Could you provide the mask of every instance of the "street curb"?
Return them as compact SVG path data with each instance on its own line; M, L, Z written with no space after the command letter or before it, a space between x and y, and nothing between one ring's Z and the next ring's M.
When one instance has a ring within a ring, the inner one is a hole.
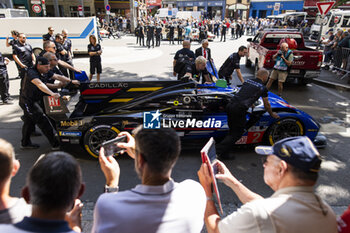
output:
M350 91L350 85L346 85L338 83L328 81L317 78L314 78L312 82L317 84L325 86L334 88L340 90Z

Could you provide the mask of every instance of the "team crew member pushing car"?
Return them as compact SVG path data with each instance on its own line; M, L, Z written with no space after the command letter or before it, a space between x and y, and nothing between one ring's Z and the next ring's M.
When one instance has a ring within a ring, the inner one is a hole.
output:
M240 90L226 106L227 118L229 127L229 131L225 138L217 146L217 154L222 158L229 158L229 150L234 146L236 141L240 139L246 129L246 114L248 109L253 106L256 101L261 97L263 98L264 107L271 117L275 118L279 118L278 114L272 111L270 104L268 100L268 93L267 89L264 84L268 80L269 73L266 69L262 68L258 71L256 79L249 79L244 82Z
M97 82L101 81L100 80L100 75L102 72L101 58L102 50L100 44L98 44L95 36L94 35L90 35L89 39L90 43L88 46L88 52L90 56L90 71L89 80L91 81L92 78L95 73L95 69L97 73Z
M245 46L240 46L238 52L236 53L231 54L220 68L218 73L219 75L220 80L221 79L225 78L226 80L228 85L230 85L230 80L232 80L232 75L234 70L236 70L237 75L242 84L243 82L244 84L244 80L240 70L240 59L248 54L247 49Z
M24 112L23 119L21 149L35 149L40 146L36 144L32 144L30 137L31 133L34 131L35 123L41 129L44 134L48 139L53 149L58 149L59 145L58 141L55 137L55 131L50 122L48 118L45 114L42 105L42 99L45 94L49 95L57 99L61 96L60 95L51 91L51 90L41 81L45 79L44 74L48 73L49 69L50 69L49 62L46 58L42 57L38 57L35 67L28 70L23 81L22 91L20 96L19 103L20 106Z
M192 43L188 40L184 40L183 43L183 48L177 51L174 57L173 66L173 74L174 76L178 75L178 80L182 77L183 77L186 72L183 71L185 71L183 66L185 66L185 63L193 62L195 60L195 56L194 52L190 50L191 44Z
M210 79L208 71L206 69L206 64L207 60L202 56L198 56L200 57L197 57L194 63L186 64L185 67L185 72L184 77L186 76L195 81L201 83L208 83L206 84L212 83L212 80Z

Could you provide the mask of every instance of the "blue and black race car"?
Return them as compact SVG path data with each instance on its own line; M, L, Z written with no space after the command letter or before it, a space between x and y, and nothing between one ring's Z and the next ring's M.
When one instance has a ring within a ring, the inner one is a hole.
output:
M228 132L227 118L225 107L239 89L229 87L225 88L212 85L199 85L191 82L173 81L122 82L83 83L80 87L80 95L76 96L77 100L68 102L61 99L56 101L51 97L45 97L44 101L47 114L55 121L58 134L61 144L80 145L93 157L98 157L98 152L102 142L115 138L120 131L131 131L141 124L149 128L170 127L175 129L180 137L184 139L197 139L214 137L219 138L224 136ZM269 115L265 110L261 99L256 102L254 108L249 109L247 116L247 130L240 140L235 144L256 144L263 143L272 144L281 139L293 136L305 135L315 142L319 131L320 126L312 117L290 105L286 101L270 92L269 99L273 111L279 113L280 119L276 120Z

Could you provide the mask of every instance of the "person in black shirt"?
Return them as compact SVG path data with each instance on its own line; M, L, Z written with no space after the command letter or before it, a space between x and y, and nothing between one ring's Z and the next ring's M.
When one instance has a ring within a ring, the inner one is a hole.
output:
M139 29L139 38L140 36L139 40L140 46L145 46L144 44L144 40L145 28L143 23L141 21ZM141 43L142 41L142 45Z
M177 26L178 34L178 39L177 37L178 41L178 44L180 44L183 39L182 37L184 36L182 36L183 32L183 27L180 21Z
M227 82L228 85L230 85L230 80L232 80L232 75L234 70L236 70L237 75L242 84L244 81L243 77L240 71L240 58L247 55L247 48L244 46L240 46L238 52L236 53L231 54L220 68L218 73L219 75L220 80L221 79L225 78Z
M57 58L63 61L66 61L68 57L68 52L64 49L63 44L63 36L59 33L57 33L55 37L56 54Z
M220 41L221 43L222 39L224 39L223 42L227 41L226 40L226 34L227 26L225 21L223 21L221 25L221 36Z
M219 29L220 25L218 21L216 21L214 25L214 35L216 35L216 37L219 37Z
M174 35L175 27L171 21L169 27L168 25L169 31L169 44L175 44L174 41Z
M188 40L184 40L183 43L183 48L177 51L174 57L173 64L173 75L176 76L177 74L175 71L175 68L176 64L180 62L180 60L186 59L187 60L192 63L193 63L195 59L195 55L193 51L190 50L191 44L192 43ZM183 71L180 73L178 75L178 79L182 77L185 73L182 74ZM182 70L184 69L180 69Z
M269 73L266 69L262 68L258 71L256 79L249 79L245 81L237 94L235 94L234 98L227 104L226 108L229 131L225 138L218 144L216 146L218 156L224 159L229 157L229 150L235 145L236 141L240 139L243 134L246 129L246 114L248 109L253 106L256 101L261 97L262 97L265 109L272 117L277 119L279 118L278 114L272 111L270 104L268 100L268 91L264 84L268 80Z
M139 33L140 27L140 23L139 21L135 29L136 43L137 45L139 42Z
M8 76L7 67L5 67L9 64L10 60L7 58L2 56L1 51L0 54L0 93L1 99L3 102L3 104L11 104L13 103L9 101L10 94L9 93L9 80Z
M6 37L6 47L10 47L11 46L13 50L13 46L17 44L18 44L18 40L19 32L15 30L12 30L11 33L11 35L13 39L9 41L9 37ZM16 79L20 79L20 71L21 67L16 63L15 62L18 72L18 77L17 75Z
M62 30L63 42L63 47L67 52L67 54L65 62L72 66L73 68L73 63L72 44L71 40L68 37L68 31L65 29ZM74 78L74 72L71 70L69 70L69 76L72 81ZM68 77L68 73L63 72L66 71L68 69L63 67L62 71L64 75Z
M58 60L55 54L51 52L47 52L42 56L45 58L49 61L50 65L50 69L47 74L44 75L45 79L46 80L42 80L51 90L55 91L59 88L61 88L66 87L70 82L74 85L78 85L81 83L77 80L72 80L64 75L57 67L58 63ZM55 79L56 80L60 81L57 83L55 83Z
M56 54L56 46L54 42L49 41L45 41L43 46L44 50L41 51L39 55L39 57L41 57L47 52L51 52L55 54ZM71 65L66 62L59 59L58 60L58 64L63 67L76 72L81 73L81 70L77 69Z
M154 28L153 23L150 23L147 27L147 40L146 42L148 49L151 47L151 40L152 42L152 46L154 49L154 36L155 26Z
M156 34L156 47L159 46L160 46L161 40L161 36L162 28L159 23L156 23L156 30L155 28Z
M108 36L108 40L112 35L114 40L115 38L115 37L113 33L114 33L114 27L113 20L111 20L107 27L107 31L109 32Z
M22 89L19 100L19 104L24 112L24 116L22 118L23 121L21 147L23 149L35 149L39 147L39 145L31 143L30 136L34 130L35 124L40 128L49 141L51 145L53 150L57 150L59 146L59 142L55 136L55 131L45 113L43 106L42 101L44 94L50 95L56 99L60 98L60 95L51 91L42 81L44 78L44 74L48 73L49 69L49 62L46 58L38 57L35 67L29 68L24 78L21 89Z
M55 40L54 36L53 35L54 31L53 27L48 27L48 33L43 35L42 38L43 38L43 42L47 41L51 41L54 42Z
M199 30L199 38L198 42L200 43L205 39L206 39L207 28L206 27L202 21L201 27L200 25Z
M196 58L194 63L190 63L186 64L185 68L183 73L179 73L179 79L181 79L183 77L187 76L198 83L208 83L206 84L212 83L212 81L209 76L209 74L206 68L206 64L207 60L202 56L200 56Z
M12 46L12 47L19 42L18 41L19 32L15 30L12 30L11 33L11 35L13 39L9 41L9 37L6 37L6 47L8 47Z
M20 33L18 42L17 44L13 46L13 58L15 61L20 67L20 74L21 82L22 82L25 75L26 70L31 67L35 64L36 59L31 46L32 45L26 44L26 38L25 34L21 33Z
M100 75L102 72L101 58L102 50L101 46L97 42L96 38L94 35L90 35L89 39L90 43L88 46L88 52L90 56L90 71L89 80L91 81L94 74L95 74L95 69L97 72L97 82L101 81L100 80Z

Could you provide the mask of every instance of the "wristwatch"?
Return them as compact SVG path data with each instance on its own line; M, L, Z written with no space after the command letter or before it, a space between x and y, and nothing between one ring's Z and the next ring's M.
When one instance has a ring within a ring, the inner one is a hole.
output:
M119 186L115 187L110 187L107 185L105 185L104 190L105 193L115 193L119 191Z

